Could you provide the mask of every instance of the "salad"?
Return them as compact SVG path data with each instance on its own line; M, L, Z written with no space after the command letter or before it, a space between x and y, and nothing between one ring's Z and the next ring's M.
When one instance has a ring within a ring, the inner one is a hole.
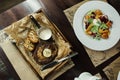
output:
M101 10L97 9L96 10L92 10L88 11L89 12L85 15L84 19L85 29L85 33L90 36L94 38L95 39L100 40L101 38L104 39L108 39L110 34L110 29L112 26L113 22L110 20L109 20L107 15L103 14Z

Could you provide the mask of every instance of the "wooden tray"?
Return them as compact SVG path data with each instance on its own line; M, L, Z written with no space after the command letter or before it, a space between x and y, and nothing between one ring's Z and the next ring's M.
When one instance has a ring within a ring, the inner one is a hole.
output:
M34 24L30 21L29 16L29 15L27 16L20 20L16 22L15 22L9 26L5 29L5 32L9 35L14 39L17 41L16 44L17 48L20 50L21 54L25 59L28 63L38 76L42 79L54 79L60 75L62 74L69 69L74 66L74 63L70 60L63 62L51 68L47 69L43 71L40 70L40 67L43 66L37 63L36 62L31 54L33 52L26 52L25 47L24 49L23 45L18 45L19 42L22 41L23 37L21 40L21 36L20 38L18 34L18 29L20 29L22 27L29 27L33 26L31 27L34 28L33 25ZM73 50L69 49L71 48L71 46L67 40L58 29L54 23L53 23L47 18L42 10L39 11L39 12L31 14L30 15L33 15L38 22L39 22L41 26L49 27L51 29L55 39L55 41L58 46L58 56L54 59L59 59L68 55L69 55L69 53Z

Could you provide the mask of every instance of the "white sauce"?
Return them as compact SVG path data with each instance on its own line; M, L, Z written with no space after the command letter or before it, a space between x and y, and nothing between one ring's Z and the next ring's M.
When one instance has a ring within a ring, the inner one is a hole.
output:
M46 28L42 30L39 32L39 38L43 40L47 40L51 38L52 34L52 31L48 28Z
M94 25L99 26L100 26L99 22L101 21L98 19L94 19L93 22Z

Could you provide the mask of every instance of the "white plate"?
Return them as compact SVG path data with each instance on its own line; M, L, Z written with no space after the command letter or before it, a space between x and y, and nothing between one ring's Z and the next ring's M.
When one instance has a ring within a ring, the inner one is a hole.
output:
M74 31L79 41L84 45L89 48L93 50L99 51L103 51L111 48L120 40L120 15L118 13L112 6L105 2L101 1L91 1L87 2L80 6L77 10L74 16L73 25ZM95 10L93 9L99 9L104 13L102 14L108 15L108 18L113 21L113 24L110 32L111 32L108 39L95 40L95 39L88 37L88 35L86 35L84 30L83 27L84 27L83 22L84 17L87 12L91 10Z
M120 70L118 74L117 80L120 80Z

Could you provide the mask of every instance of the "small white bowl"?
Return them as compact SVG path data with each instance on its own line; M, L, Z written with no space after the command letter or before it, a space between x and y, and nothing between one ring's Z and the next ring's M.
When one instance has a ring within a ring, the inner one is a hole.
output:
M40 39L45 40L49 40L51 38L52 34L52 33L51 29L47 28L40 28L38 31L38 35Z

